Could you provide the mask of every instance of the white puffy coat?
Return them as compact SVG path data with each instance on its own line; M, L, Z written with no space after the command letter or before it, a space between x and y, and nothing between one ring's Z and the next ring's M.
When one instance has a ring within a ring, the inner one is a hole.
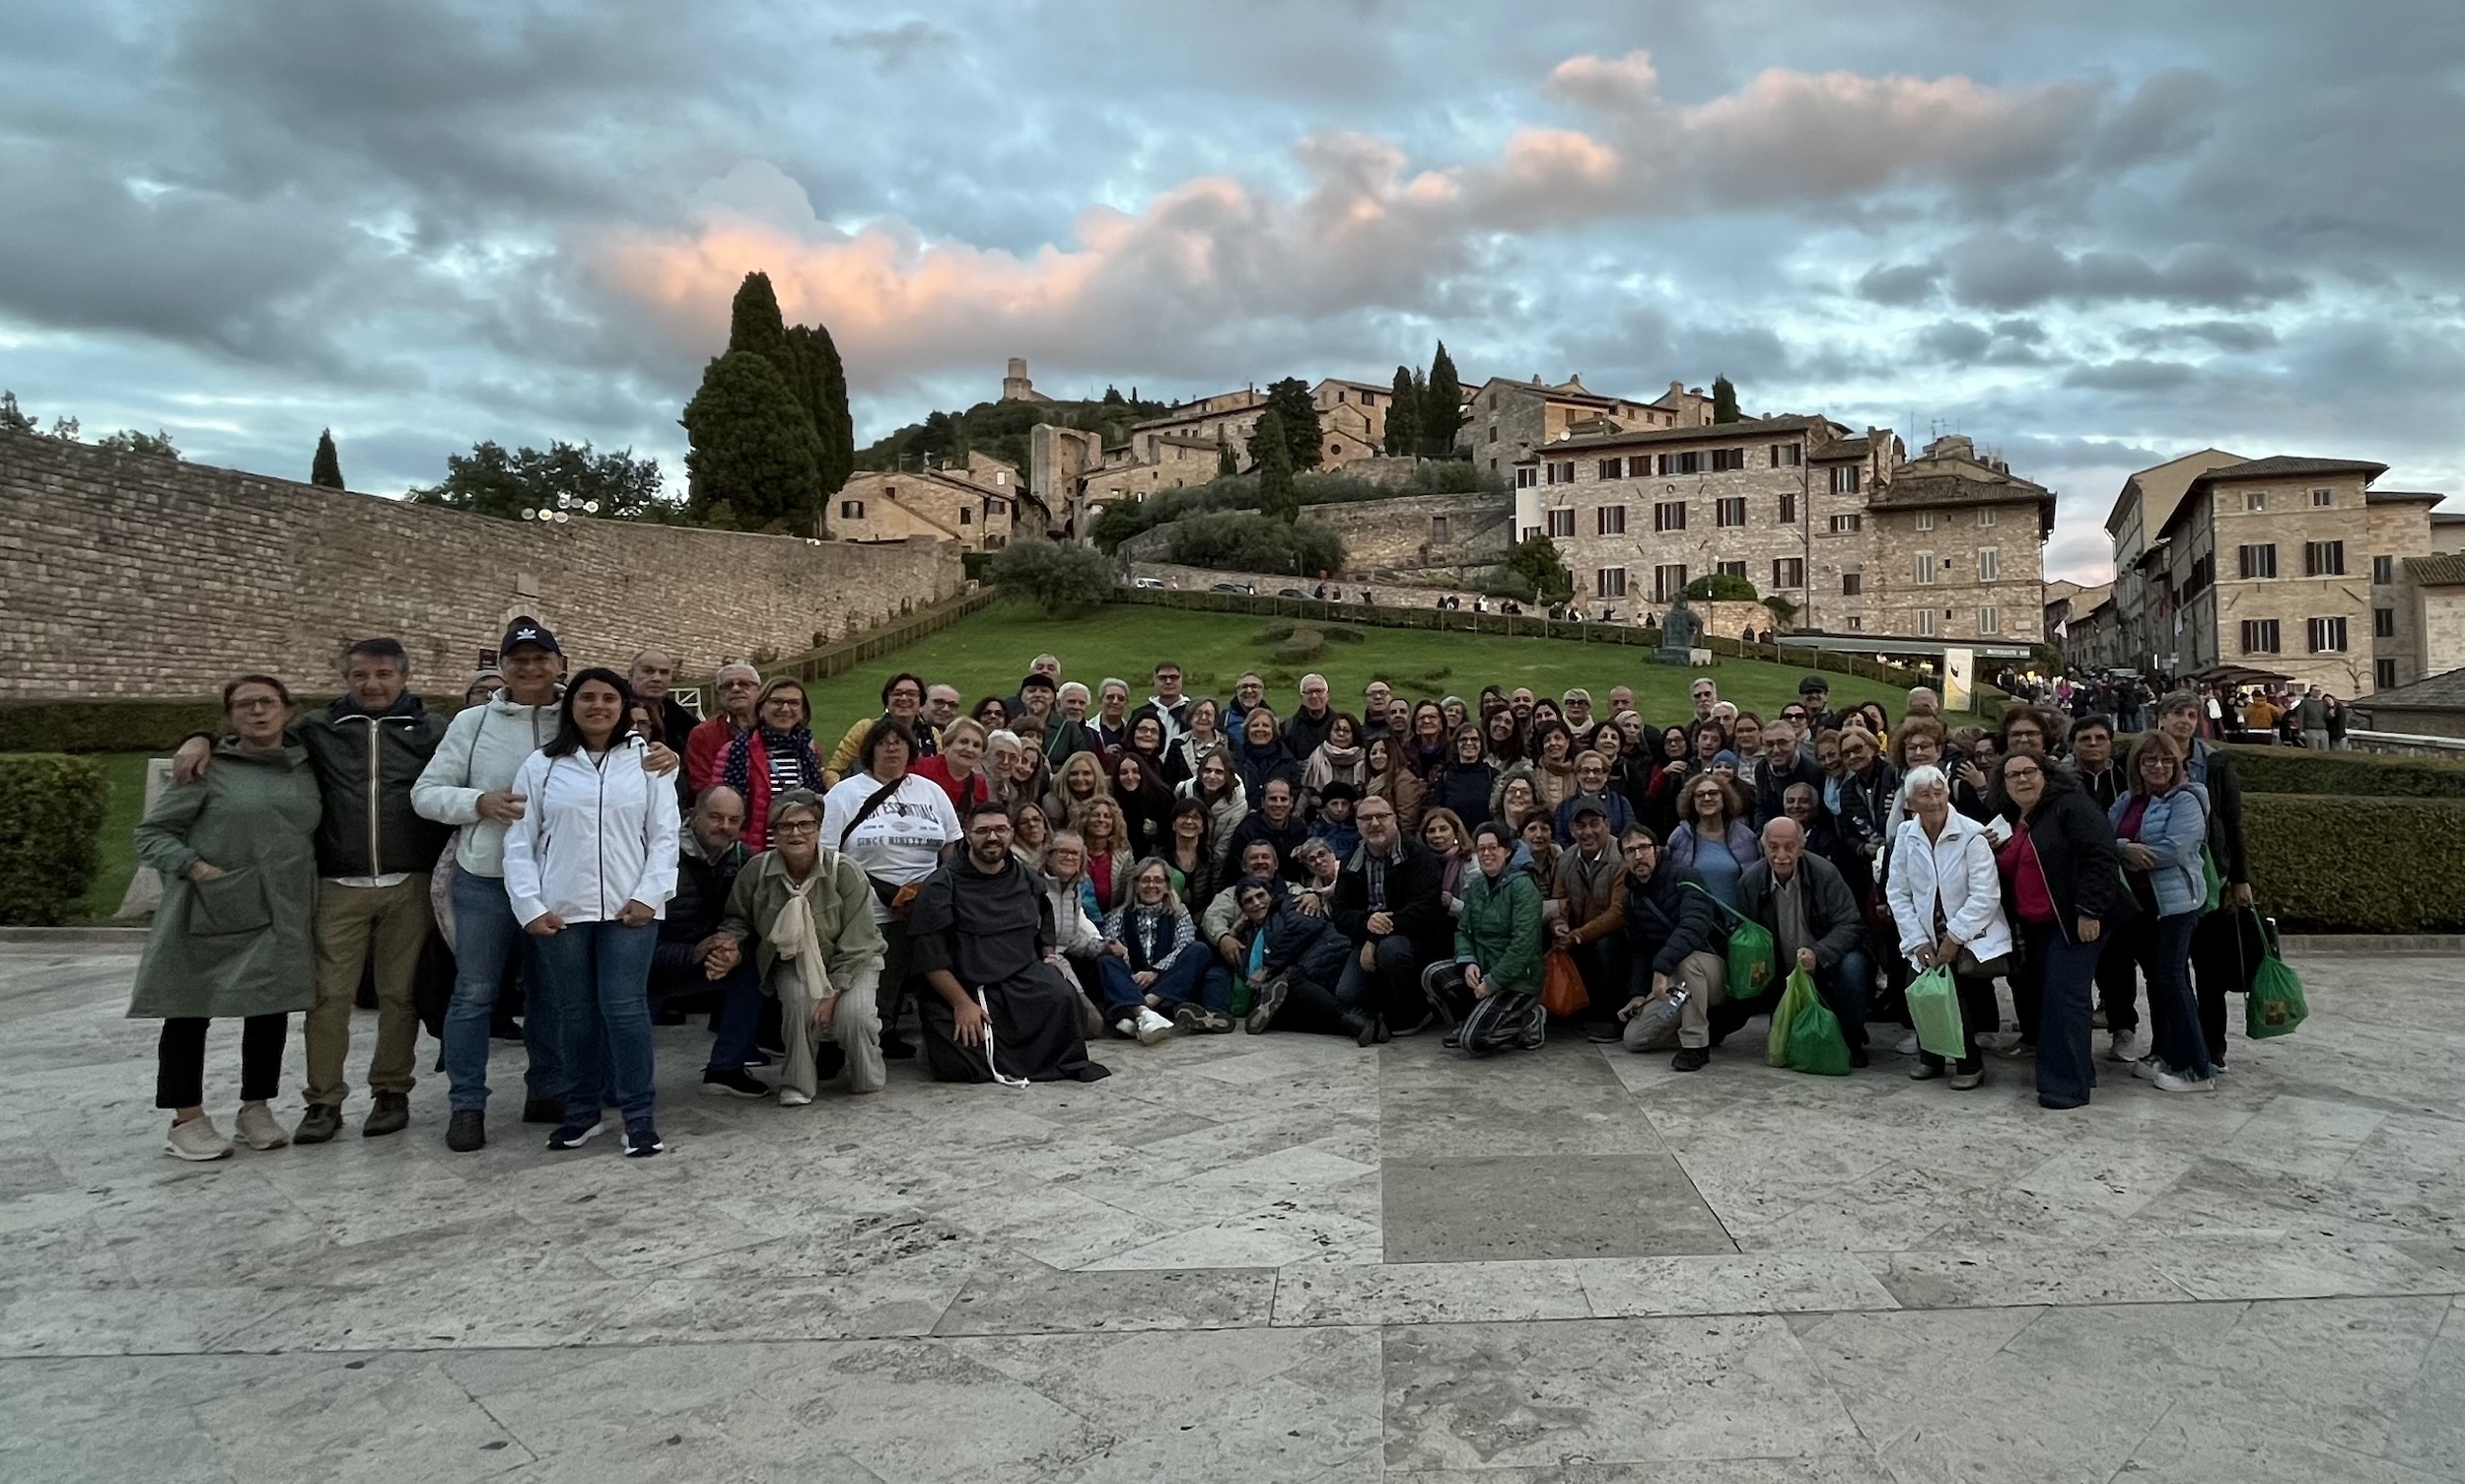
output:
M2014 945L2003 908L2002 889L1993 843L1984 826L1952 810L1938 838L1928 840L1922 820L1913 816L1900 823L1892 848L1885 891L1899 935L1902 954L1913 958L1919 949L1937 940L1934 925L1937 900L1949 935L1983 961L2010 953Z
M638 737L595 759L585 750L554 758L542 751L532 753L517 771L512 786L528 798L523 819L505 828L502 863L507 891L517 920L527 925L548 911L571 923L615 921L628 901L643 902L661 918L676 884L679 851L677 796L671 779L652 777L642 766L647 747Z

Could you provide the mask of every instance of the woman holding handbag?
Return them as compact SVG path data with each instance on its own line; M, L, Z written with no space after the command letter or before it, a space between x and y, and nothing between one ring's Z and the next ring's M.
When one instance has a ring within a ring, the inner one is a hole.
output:
M914 1046L897 1033L909 969L909 944L904 918L915 888L938 868L944 848L963 835L956 811L940 785L909 770L916 749L906 724L885 716L867 735L856 757L861 769L832 788L824 799L822 843L852 858L869 879L876 898L872 912L884 942L884 960L878 994L882 1055L896 1060L914 1056Z
M2185 750L2171 736L2161 730L2144 734L2130 754L2130 792L2116 799L2108 815L2120 844L2124 877L2142 913L2133 923L2133 950L2147 982L2155 1054L2131 1064L2134 1072L2167 1093L2211 1093L2217 1089L2210 1045L2200 1024L2190 982L2191 942L2208 903L2202 852L2208 836L2209 795L2186 775Z
M1984 827L1951 808L1949 782L1940 768L1929 765L1913 769L1905 782L1911 817L1902 822L1892 844L1885 887L1904 957L1921 973L1940 966L1950 970L1956 986L1963 1027L1963 1053L1951 1068L1951 1087L1958 1092L1975 1089L1984 1082L1984 1063L1976 1041L1980 1032L1999 1028L1999 1010L1992 980L2006 969L2013 942L2006 919L1994 846ZM1922 1049L1911 1079L1923 1081L1944 1076L1944 1059Z

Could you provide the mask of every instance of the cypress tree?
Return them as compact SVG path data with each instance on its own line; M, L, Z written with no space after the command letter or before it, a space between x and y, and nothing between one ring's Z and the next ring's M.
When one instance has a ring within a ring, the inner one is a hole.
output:
M1229 441L1219 432L1219 454L1217 471L1218 477L1229 477L1238 474L1237 459Z
M721 506L737 529L794 533L827 533L821 520L820 440L811 421L773 362L752 351L732 351L710 362L700 388L680 418L689 436L687 512L695 521L712 522Z
M813 422L823 451L818 469L824 496L835 493L854 472L855 448L844 367L825 325L793 325L785 333L797 369L790 386Z
M1713 388L1713 420L1715 424L1736 423L1742 420L1734 387L1725 375L1716 378Z
M1297 378L1287 378L1271 384L1267 389L1266 407L1276 413L1293 469L1317 468L1323 461L1320 419L1308 385ZM1257 458L1257 435L1252 433L1253 459Z
M1383 453L1391 457L1415 457L1420 451L1421 433L1420 412L1421 390L1410 368L1400 365L1396 368L1384 431Z
M1301 507L1294 487L1294 468L1286 430L1279 412L1271 406L1260 418L1252 434L1252 452L1259 476L1259 501L1263 516L1289 524L1297 523Z
M1462 390L1454 365L1442 340L1437 344L1422 404L1421 421L1426 448L1434 455L1444 457L1451 453L1455 435L1462 421L1461 405Z
M311 481L314 485L336 489L346 488L339 464L337 450L329 428L321 431L313 459Z
M747 351L763 356L785 374L790 371L791 359L784 322L771 281L764 272L747 272L733 300L728 347L729 352Z

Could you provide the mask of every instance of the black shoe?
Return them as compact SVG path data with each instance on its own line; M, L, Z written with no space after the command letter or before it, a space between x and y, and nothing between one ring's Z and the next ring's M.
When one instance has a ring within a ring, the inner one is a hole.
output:
M1850 1064L1854 1068L1865 1068L1869 1066L1869 1058L1867 1048L1862 1044L1850 1047Z
M1710 1047L1681 1047L1673 1055L1671 1062L1672 1069L1683 1073L1698 1071L1707 1066L1711 1057Z
M364 1137L380 1137L403 1130L410 1124L407 1094L396 1092L379 1092L374 1095L374 1106L364 1122L362 1132Z
M549 1136L546 1146L550 1151L568 1151L577 1149L603 1130L603 1121L596 1118L585 1124L563 1123Z
M1357 1046L1366 1048L1376 1043L1378 1026L1377 1018L1357 1011L1347 1011L1342 1013L1342 1025L1354 1034Z
M898 1060L913 1059L917 1054L915 1046L902 1035L891 1031L884 1031L880 1038L880 1048L885 1059Z
M1597 1044L1618 1043L1623 1041L1623 1025L1616 1022L1590 1022L1584 1026L1586 1041Z
M484 1148L486 1141L484 1129L484 1112L476 1109L454 1110L450 1117L447 1135L447 1146L454 1152L473 1152Z
M1382 1014L1375 1017L1375 1039L1377 1043L1382 1044L1387 1043L1391 1038L1390 1028L1385 1018Z
M655 1027L678 1026L687 1024L688 1016L685 1010L680 1007L664 1004L653 1011L652 1023Z
M566 1102L560 1098L535 1097L526 1097L522 1121L528 1124L561 1125L565 1120Z
M817 1081L826 1082L838 1076L845 1069L847 1058L845 1050L834 1043L824 1043L814 1048L813 1055Z
M329 1141L337 1135L342 1125L341 1108L336 1105L313 1102L308 1105L292 1136L293 1142L299 1145L318 1144Z
M626 1157L635 1159L652 1157L664 1151L667 1147L650 1124L646 1123L635 1127L628 1127L623 1136L623 1152Z
M770 1086L739 1069L707 1069L701 1079L704 1092L736 1096L758 1097L767 1095L772 1090Z

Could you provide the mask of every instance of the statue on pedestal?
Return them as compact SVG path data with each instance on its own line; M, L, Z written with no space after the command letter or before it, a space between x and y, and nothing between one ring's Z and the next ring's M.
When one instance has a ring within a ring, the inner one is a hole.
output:
M1659 647L1655 659L1659 663L1688 665L1703 631L1703 621L1688 605L1684 596L1681 592L1661 620Z

